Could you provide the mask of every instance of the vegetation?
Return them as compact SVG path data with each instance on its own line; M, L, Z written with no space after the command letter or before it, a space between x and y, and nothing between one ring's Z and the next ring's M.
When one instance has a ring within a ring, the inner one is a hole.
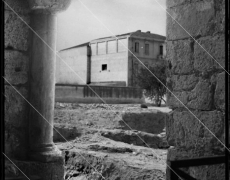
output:
M161 106L161 103L162 99L165 103L165 101L163 98L166 93L166 89L164 85L166 85L166 66L162 65L160 65L153 67L149 67L148 70L145 68L141 68L136 76L137 78L137 85L142 88L144 89L144 95L152 101L154 101L155 102L157 106ZM152 75L153 74L157 77L155 77ZM149 71L149 70L152 72L151 74Z

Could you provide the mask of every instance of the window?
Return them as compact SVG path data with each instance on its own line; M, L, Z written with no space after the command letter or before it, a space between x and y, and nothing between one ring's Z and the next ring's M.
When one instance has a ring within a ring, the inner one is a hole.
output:
M107 69L107 64L102 64L102 71L106 71Z
M160 55L163 55L163 45L160 45Z
M135 42L135 52L138 53L139 53L139 43L137 42Z
M149 44L145 44L145 55L149 55Z

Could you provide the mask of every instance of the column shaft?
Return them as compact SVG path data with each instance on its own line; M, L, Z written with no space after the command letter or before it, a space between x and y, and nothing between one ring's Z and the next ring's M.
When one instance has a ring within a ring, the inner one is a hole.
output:
M38 11L34 10L32 14L32 21L31 26L35 32L31 32L32 40L31 45L30 84L30 102L34 108L30 107L29 118L30 149L31 151L30 158L43 161L52 161L53 158L50 159L50 154L60 154L60 152L54 147L53 142L53 117L54 109L55 87L55 68L56 58L55 54L56 48L56 15L54 14L43 11Z

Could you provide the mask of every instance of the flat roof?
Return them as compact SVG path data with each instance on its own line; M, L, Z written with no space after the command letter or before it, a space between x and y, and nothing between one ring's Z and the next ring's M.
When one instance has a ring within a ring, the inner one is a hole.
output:
M63 51L75 48L79 47L88 46L89 44L89 42L88 42L75 46L71 47L60 50L60 51L58 52Z
M131 36L136 37L149 38L165 41L166 39L166 37L161 35L151 33L150 31L145 32L141 32L141 30L137 30L137 31L121 34L113 36L104 37L95 39L89 42L84 43L79 45L67 48L61 50L58 52L63 51L79 47L88 46L92 41L92 43L95 42L106 39L114 38L115 39L117 37L128 36L133 37Z

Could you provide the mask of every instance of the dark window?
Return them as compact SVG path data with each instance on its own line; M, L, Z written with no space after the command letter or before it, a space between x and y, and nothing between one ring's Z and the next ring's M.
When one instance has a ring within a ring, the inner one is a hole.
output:
M145 44L145 55L149 55L149 44Z
M139 43L137 41L135 44L135 52L138 53L139 53Z
M160 49L160 55L163 55L163 46L161 44Z
M102 64L102 71L106 71L107 69L107 64Z

